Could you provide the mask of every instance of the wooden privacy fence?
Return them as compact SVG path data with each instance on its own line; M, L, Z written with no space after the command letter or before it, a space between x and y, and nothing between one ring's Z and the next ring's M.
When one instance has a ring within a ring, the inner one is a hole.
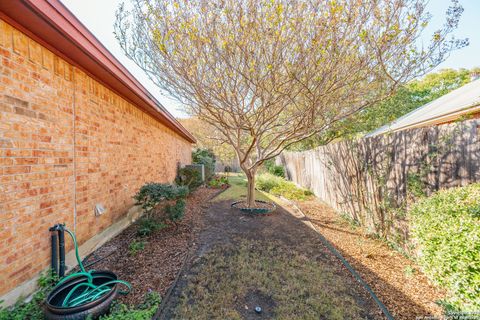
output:
M374 232L398 242L408 237L404 211L405 207L420 195L430 194L438 189L464 185L480 180L480 151L478 119L427 128L412 129L379 136L335 143L302 152L283 152L278 159L285 167L288 178L303 187L310 189L322 200L341 213L346 214Z

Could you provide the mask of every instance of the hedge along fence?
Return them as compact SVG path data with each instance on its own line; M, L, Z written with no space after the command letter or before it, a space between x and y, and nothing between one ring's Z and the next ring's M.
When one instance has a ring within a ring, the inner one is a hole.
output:
M427 128L411 129L385 135L335 143L302 152L284 152L278 159L286 168L287 176L298 185L311 190L321 199L338 211L347 214L374 233L400 244L406 243L408 232L404 211L418 196L428 195L441 188L466 185L472 182L480 181L480 164L479 121L475 120L466 121Z

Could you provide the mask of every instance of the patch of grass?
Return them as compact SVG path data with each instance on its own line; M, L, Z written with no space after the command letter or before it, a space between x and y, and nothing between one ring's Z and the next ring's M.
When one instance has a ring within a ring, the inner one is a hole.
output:
M321 262L276 244L265 245L261 242L244 240L236 245L220 246L203 256L194 266L186 287L175 311L175 317L179 319L244 319L245 307L254 292L256 296L265 297L263 309L271 309L271 318L278 319L340 319L361 319L360 310L350 294L349 284Z
M247 180L245 176L241 174L230 174L228 178L229 184L230 182L230 187L213 199L213 201L235 200L246 199L247 191ZM262 193L256 190L256 200L270 201L263 193Z
M131 255L135 255L139 252L143 250L144 250L146 242L144 241L133 240L129 245L129 252Z

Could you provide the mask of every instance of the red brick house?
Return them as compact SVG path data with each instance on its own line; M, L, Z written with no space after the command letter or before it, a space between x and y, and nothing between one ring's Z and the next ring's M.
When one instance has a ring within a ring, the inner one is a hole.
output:
M0 300L5 300L4 304L11 304L21 295L27 294L34 289L35 277L49 266L50 254L49 227L56 223L66 223L69 228L75 230L84 255L110 238L131 222L134 211L132 197L141 185L148 181L168 182L175 178L177 163L189 163L191 159L191 145L196 140L147 91L58 0L0 1L0 293ZM101 215L96 215L94 209L98 203L107 210Z

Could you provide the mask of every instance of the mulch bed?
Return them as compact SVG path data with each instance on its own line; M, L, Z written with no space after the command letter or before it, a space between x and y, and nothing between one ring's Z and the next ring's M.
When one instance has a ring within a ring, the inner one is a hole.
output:
M327 205L317 200L296 203L324 237L332 243L370 286L396 319L412 319L429 315L440 316L443 309L434 302L445 298L445 293L433 285L414 262L398 252L393 250L380 240L369 237L363 229L358 227L354 228L344 220Z
M148 237L140 237L136 236L137 225L133 224L93 253L85 260L84 266L98 259L103 259L87 269L110 270L116 273L120 279L130 282L133 290L127 295L120 298L123 303L136 305L142 302L145 294L150 291L155 291L164 296L174 280L192 244L194 231L199 227L199 220L202 214L202 205L220 190L205 188L200 188L187 197L185 217L179 224L177 229L172 225L155 233ZM145 241L145 248L134 255L129 252L129 245L134 239L138 241Z

